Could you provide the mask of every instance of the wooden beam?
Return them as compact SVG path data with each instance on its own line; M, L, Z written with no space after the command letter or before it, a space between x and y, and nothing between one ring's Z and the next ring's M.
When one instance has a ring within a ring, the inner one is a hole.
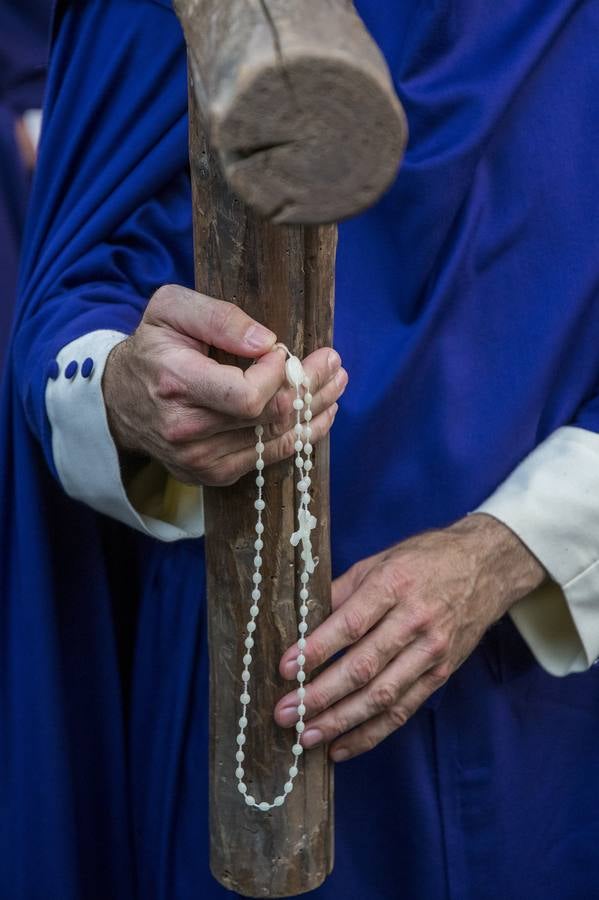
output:
M278 223L313 223L335 222L358 213L376 201L396 175L407 139L406 118L394 91L386 63L349 0L176 0L175 4L186 33L197 98L206 121L209 142L218 155L223 172L234 191L258 212Z
M196 286L203 293L234 302L272 329L300 358L332 342L336 226L325 225L361 211L376 200L396 175L407 138L406 121L383 58L348 0L174 0L187 40L190 72L190 156L193 190ZM263 814L246 806L237 790L234 755L240 704L243 641L249 610L254 551L254 476L230 488L205 490L207 576L210 659L211 782L210 789L211 865L214 876L226 887L248 897L284 897L313 890L323 882L333 865L333 772L323 747L305 753L292 796L284 806ZM275 704L291 687L277 675L281 653L297 638L298 561L288 539L296 527L296 470L292 461L268 469L265 494L267 505L261 609L254 654L245 779L254 798L271 801L286 780L294 734L277 728L272 717ZM329 440L316 447L311 510L320 521L314 548L321 561L311 582L310 630L330 613Z
M243 640L249 613L255 535L254 474L228 489L205 489L207 575L210 660L211 781L210 794L211 866L214 876L226 887L248 897L282 897L303 893L319 886L333 867L332 771L324 748L304 753L295 789L285 806L265 814L246 807L237 789L235 756L240 704ZM256 216L231 193L221 175L217 161L203 141L192 99L190 128L196 258L196 283L198 291L234 302L268 326L301 358L332 341L332 329L336 227L277 227ZM249 717L246 778L252 796L270 801L282 788L292 761L290 749L296 734L277 727L272 716L275 704L292 686L277 675L281 654L297 637L297 564L288 538L296 528L296 476L293 461L267 469L263 596L252 669L252 700ZM321 559L311 582L310 628L317 626L330 611L329 487L328 440L316 446L312 509L320 522L314 550ZM222 362L242 363L219 354Z

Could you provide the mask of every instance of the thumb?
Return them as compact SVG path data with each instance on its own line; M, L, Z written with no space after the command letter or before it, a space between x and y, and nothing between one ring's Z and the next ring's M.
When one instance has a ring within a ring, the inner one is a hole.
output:
M182 334L235 355L250 358L262 356L275 345L277 338L274 333L257 322L232 303L215 299L178 285L165 285L154 294L146 311L146 321L159 326L166 326Z

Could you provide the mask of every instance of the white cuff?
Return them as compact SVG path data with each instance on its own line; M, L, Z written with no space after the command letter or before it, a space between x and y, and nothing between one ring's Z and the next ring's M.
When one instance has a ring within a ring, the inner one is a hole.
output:
M543 565L553 580L542 586L517 603L511 610L512 619L538 661L551 674L562 676L587 669L599 657L599 434L569 426L560 428L530 454L486 502L476 512L487 513L507 525L523 542Z
M102 389L102 377L108 355L116 345L126 339L128 335L115 331L101 330L87 334L61 349L47 383L45 398L47 414L51 425L53 458L62 486L67 494L98 511L150 536L166 542L201 536L204 532L202 493L200 488L189 487L176 483L158 463L151 463L138 473L126 489L122 479L117 450L109 430Z

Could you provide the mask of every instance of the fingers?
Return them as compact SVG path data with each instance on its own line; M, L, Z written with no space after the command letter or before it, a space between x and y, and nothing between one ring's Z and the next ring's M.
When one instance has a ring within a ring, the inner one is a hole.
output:
M190 349L180 350L178 361L179 373L184 376L187 389L187 401L192 405L226 414L236 419L249 420L258 419L269 401L273 398L283 383L285 376L284 366L285 358L284 351L279 349L265 354L244 372L235 366L223 365ZM168 394L163 394L163 399L169 399Z
M293 403L295 392L281 387L266 405L260 416L254 418L234 416L198 405L183 406L179 403L173 411L168 427L170 443L181 444L216 438L213 448L215 457L255 445L254 427L262 423L270 432L270 437L278 437L292 428L295 422ZM317 382L324 385L313 394L312 409L313 415L317 416L338 400L345 390L348 380L347 372L340 367L340 360L337 354L333 353L333 363L330 368L327 361L330 351L319 351L319 366ZM194 354L192 361L185 359L186 377L189 378L189 369L197 364L199 354ZM190 390L197 405L198 393L207 389L196 382ZM227 433L244 430L243 437L231 443ZM195 353L186 349L184 355ZM182 361L180 357L178 365L182 368ZM221 390L221 403L224 394Z
M347 733L367 723L383 721L389 728L379 739L402 726L428 696L439 687L443 680L436 669L428 669L429 663L417 642L413 642L390 663L365 687L349 695L315 717L312 713L314 703L320 704L322 691L319 682L322 675L306 688L306 694L303 701L306 708L306 727L302 737L302 743L307 749L322 743L338 742L335 747L345 746ZM277 722L289 727L297 721L297 695L295 691L281 702L287 704L277 711ZM420 689L414 694L414 689L418 684Z
M310 717L318 715L345 697L369 685L384 668L413 640L408 629L398 616L391 613L386 616L371 633L319 675L313 683L306 685L306 695L304 704ZM278 717L279 713L293 705L293 694L282 700L275 710L275 717L281 726L289 723ZM287 677L295 677L297 670L297 662L288 664L286 671Z
M192 474L186 481L211 486L226 486L234 483L254 468L256 463L255 440L253 445L247 449L215 459L207 454L204 442L197 446L185 451L183 467ZM292 456L295 452L294 446L296 437L293 431L288 431L281 436L266 442L263 457L266 467ZM336 403L311 421L313 442L318 442L327 434L332 426L338 408Z
M320 666L336 653L357 642L381 620L397 601L385 579L377 577L377 565L359 586L353 595L338 607L308 638L304 652L308 671ZM283 677L292 677L290 665L297 656L297 648L293 645L282 657L280 670Z
M221 431L206 440L206 453L213 456L215 460L229 454L237 453L250 449L254 452L254 464L255 462L255 446L256 442L255 427L256 422L251 423L248 427L239 427L235 429L223 427L221 415ZM347 382L347 374L341 369L338 378L333 378L314 398L312 405L313 416L317 417L335 404L340 398ZM282 437L288 432L292 432L295 424L295 414L291 405L291 411L282 421L264 425L264 435L263 440L267 444L271 441ZM198 416L198 421L205 429L206 424L205 417ZM298 438L294 437L293 442Z
M362 754L374 748L394 732L405 725L434 691L437 687L431 687L431 682L424 676L412 686L409 690L384 712L374 717L348 733L344 733L341 737L333 742L330 748L330 756L336 762L343 762Z
M275 334L248 316L238 307L233 304L212 298L178 285L165 285L154 294L148 306L145 317L147 322L168 327L182 334L209 345L219 348L235 355L250 358L258 357L274 347L277 339Z

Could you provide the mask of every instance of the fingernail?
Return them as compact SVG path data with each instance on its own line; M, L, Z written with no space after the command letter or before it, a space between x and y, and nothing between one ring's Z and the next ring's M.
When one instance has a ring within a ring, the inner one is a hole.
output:
M335 750L331 753L331 757L334 762L341 762L346 760L349 758L350 754L348 750L343 748L340 748Z
M294 725L298 718L297 707L293 706L280 710L277 717L279 722L282 726L289 726Z
M251 349L267 349L273 345L276 340L276 336L273 332L259 324L253 324L248 329L244 337L245 342Z
M311 748L322 742L323 738L322 732L316 728L310 728L303 733L302 738L302 745L307 749Z
M332 418L334 419L339 409L339 405L336 403L331 406L330 410Z
M283 669L284 677L289 678L293 678L297 673L297 660L296 658L289 661L284 665Z
M328 356L328 366L330 371L333 372L340 366L341 360L339 354L335 351L331 351Z

